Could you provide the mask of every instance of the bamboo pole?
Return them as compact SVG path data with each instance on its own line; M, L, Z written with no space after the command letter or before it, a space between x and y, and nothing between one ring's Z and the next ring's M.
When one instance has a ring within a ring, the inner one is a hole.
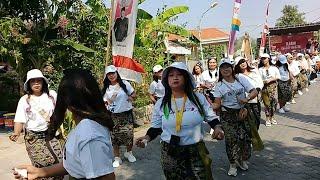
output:
M111 37L112 31L112 18L113 14L114 0L111 0L111 4L109 18L108 17L109 24L108 33L108 37L106 53L105 60L105 67L107 67L110 60L110 55L111 49L110 51L111 47L111 43L112 35Z

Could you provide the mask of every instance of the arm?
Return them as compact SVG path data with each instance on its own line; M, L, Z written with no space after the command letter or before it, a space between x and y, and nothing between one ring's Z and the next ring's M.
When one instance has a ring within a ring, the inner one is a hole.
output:
M14 125L14 133L11 135L9 137L10 140L15 142L16 140L17 142L18 136L19 138L21 132L23 128L23 123L17 122L15 122Z
M29 165L22 165L17 167L17 169L26 169L27 171L27 179L32 180L39 178L46 177L50 177L66 175L68 174L66 170L64 169L63 164L61 161L60 163L52 165L52 166L41 168L37 168L33 166ZM15 179L21 179L21 177L18 173L14 171L13 174L15 175Z
M149 96L151 100L153 103L154 105L156 102L156 100L153 94L149 93Z

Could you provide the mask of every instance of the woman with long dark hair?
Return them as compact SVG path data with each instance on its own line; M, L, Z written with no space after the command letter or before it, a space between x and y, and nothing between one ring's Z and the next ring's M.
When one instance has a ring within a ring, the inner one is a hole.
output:
M62 161L62 145L63 141L59 141L58 138L54 138L50 140L51 141L46 140L49 121L55 107L56 103L56 92L48 89L48 79L44 77L41 71L37 69L34 69L27 72L27 79L24 85L24 89L27 94L20 98L15 116L14 133L9 137L11 141L16 141L25 125L25 134L24 138L27 152L33 166L39 168L46 167L51 165L56 164ZM63 177L61 176L55 178L55 179L63 179ZM48 179L54 179L54 178L47 178Z
M276 64L279 70L280 75L280 79L278 81L278 98L280 109L279 108L279 113L285 113L286 111L290 111L290 110L286 105L286 103L291 101L292 98L291 79L293 79L293 75L292 74L289 70L288 66L287 59L284 55L279 55L278 58L277 64Z
M203 84L203 80L202 76L203 70L200 63L197 63L193 68L192 73L195 79L196 85L197 90L200 91L201 91Z
M149 95L151 100L153 104L155 104L157 100L164 96L164 88L161 82L161 80L163 69L161 65L155 65L153 68L153 80L150 85L149 90Z
M72 117L75 122L76 126L68 135L64 151L63 162L44 168L37 168L33 166L18 166L17 169L27 169L27 179L31 180L39 178L48 177L60 176L68 174L74 179L103 179L114 180L115 178L113 171L112 162L113 158L112 147L110 136L110 132L113 127L113 123L109 114L105 107L99 87L96 81L89 71L78 69L72 69L64 71L64 76L59 84L57 100L56 106L52 115L48 129L48 139L54 137L56 131L63 122L68 109L72 113ZM22 177L15 170L14 174L17 179ZM46 156L40 157L45 158Z
M247 118L247 111L244 107L245 104L256 97L258 93L254 86L252 85L244 75L240 74L236 76L231 61L228 59L221 59L219 67L219 81L216 86L214 92L215 100L213 104L214 110L220 110L220 120L223 128L225 132L225 136L226 150L228 158L230 165L228 173L229 176L237 176L237 166L244 170L248 170L248 161L251 155L251 136L250 127Z
M264 85L260 74L258 70L249 66L245 58L241 57L237 57L235 60L235 74L241 74L248 78L248 79L254 86L257 89L258 93L261 91ZM257 95L255 98L248 102L248 105L251 111L253 112L255 120L257 127L257 129L259 129L261 117L261 105Z
M161 134L161 163L166 178L169 179L181 180L188 179L212 179L211 165L211 161L203 140L204 136L203 131L203 121L207 121L214 130L213 138L223 139L224 134L219 124L218 116L213 111L205 97L202 94L194 92L196 85L193 76L188 70L186 65L181 62L175 62L163 71L163 77L162 81L165 88L165 96L158 101L154 108L151 126L145 136L138 138L136 144L140 147L145 147L146 143L154 139Z
M114 151L115 159L114 157L113 167L118 167L121 165L122 161L120 157L120 151L119 147L122 145L125 145L127 150L124 154L124 157L128 159L128 161L132 163L136 161L136 159L133 155L132 152L134 132L133 131L134 120L133 113L133 107L132 103L135 99L136 95L133 88L129 82L122 80L115 66L111 65L107 67L105 72L106 76L104 80L104 86L102 91L104 94L103 98L107 107L107 110L111 112L111 116L114 123L114 127L111 134Z
M207 98L210 102L213 102L214 98L213 96L215 84L217 83L218 79L217 61L216 57L210 57L209 59L208 57L207 66L208 70L205 70L202 74L202 78L203 82L202 86L203 90L204 88L205 94Z
M264 124L268 127L272 125L270 124L277 124L277 122L274 118L274 113L276 112L278 101L278 95L277 82L279 78L280 80L280 74L278 68L272 65L270 57L268 54L262 54L261 57L261 66L259 69L262 79L264 83L264 87L262 90L261 94L265 107L266 120L266 124Z

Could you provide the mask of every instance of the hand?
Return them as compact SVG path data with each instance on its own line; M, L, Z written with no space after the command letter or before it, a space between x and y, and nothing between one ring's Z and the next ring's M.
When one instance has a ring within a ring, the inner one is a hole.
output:
M248 99L246 98L238 98L238 102L239 100L240 104L244 104L248 103Z
M132 96L128 96L128 100L127 98L128 102L133 102L134 100Z
M147 135L144 136L137 139L135 144L139 147L141 148L145 148L146 146L145 142L149 142L150 141L150 137Z
M214 128L214 134L213 132L212 137L213 139L222 140L224 139L224 132L221 127L221 125L216 125Z
M264 82L265 84L269 84L270 82L270 80L265 80Z
M29 180L33 180L38 178L41 177L40 174L40 168L37 168L33 166L29 165L21 165L15 168L19 169L25 169L27 170L27 179ZM13 170L13 174L15 179L26 179L26 178L22 178L20 174L14 170L14 168L11 170Z
M9 136L9 139L14 142L16 142L20 135L21 134L17 134L13 133L13 134Z

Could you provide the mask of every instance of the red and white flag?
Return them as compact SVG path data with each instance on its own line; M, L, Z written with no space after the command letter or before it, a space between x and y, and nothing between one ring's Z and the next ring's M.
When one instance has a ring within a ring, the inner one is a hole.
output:
M263 28L263 32L262 33L260 46L259 55L263 54L265 49L267 37L268 32L269 34L268 19L269 11L270 1L272 0L268 0L268 2L266 10L265 23Z
M144 73L143 66L137 62L132 58L133 51L136 26L138 0L114 0L113 15L112 40L112 48L113 64L116 66L121 77L123 79L134 81L140 83L142 82L142 78L141 73Z

